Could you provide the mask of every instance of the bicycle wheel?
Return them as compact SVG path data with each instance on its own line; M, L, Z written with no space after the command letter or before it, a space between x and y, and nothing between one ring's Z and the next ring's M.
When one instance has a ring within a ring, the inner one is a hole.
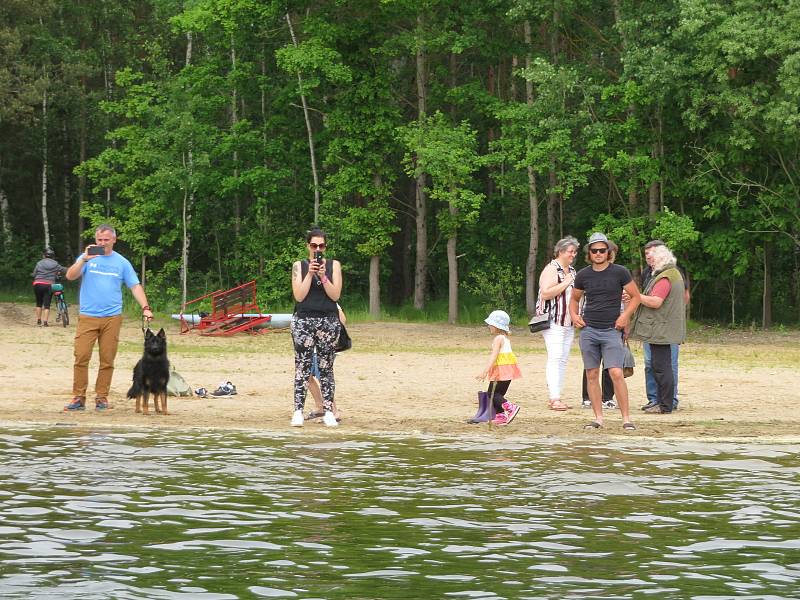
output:
M57 306L57 308L61 318L61 322L63 327L67 327L69 324L69 319L68 308L66 302L60 297Z

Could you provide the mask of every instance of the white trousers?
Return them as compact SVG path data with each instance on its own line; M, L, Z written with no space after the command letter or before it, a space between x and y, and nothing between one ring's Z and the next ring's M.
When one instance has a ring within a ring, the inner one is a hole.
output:
M547 351L546 380L548 386L550 399L560 399L566 372L566 367L574 334L574 326L562 326L552 323L550 327L542 332Z

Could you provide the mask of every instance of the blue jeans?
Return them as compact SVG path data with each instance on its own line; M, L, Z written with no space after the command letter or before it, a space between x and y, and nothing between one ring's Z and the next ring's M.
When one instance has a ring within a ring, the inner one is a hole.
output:
M657 386L651 364L651 351L649 343L643 343L645 369L646 391L648 403L658 403L657 392ZM671 358L674 381L674 389L673 410L677 409L678 405L678 368L679 344L671 344Z

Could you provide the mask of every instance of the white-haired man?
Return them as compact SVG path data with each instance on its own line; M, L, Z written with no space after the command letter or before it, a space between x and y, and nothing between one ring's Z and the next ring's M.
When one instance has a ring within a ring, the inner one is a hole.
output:
M649 344L650 354L650 366L656 384L657 396L657 405L646 408L647 413L668 414L672 412L675 390L671 346L684 343L686 335L685 308L684 296L685 288L683 278L676 265L676 259L670 250L664 245L655 245L648 249L648 263L652 269L652 275L641 295L641 304L633 320L631 328L631 337Z
M657 386L652 368L651 349L649 343L643 343L645 381L646 385L646 393L648 402L641 409L646 411L659 405L657 397ZM642 273L642 289L646 288L653 277L652 254L652 249L661 246L667 247L665 242L659 239L653 239L644 245L645 260L647 264ZM678 372L679 350L680 344L670 344L671 360L674 382L674 394L672 410L677 410L679 403L678 389L679 379ZM683 294L684 304L688 305L690 299L689 280L686 270L680 265L676 265L684 280L684 290Z

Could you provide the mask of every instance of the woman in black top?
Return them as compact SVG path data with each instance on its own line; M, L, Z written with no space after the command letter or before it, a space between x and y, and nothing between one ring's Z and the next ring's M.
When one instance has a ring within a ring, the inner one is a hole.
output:
M326 246L326 234L318 229L312 229L307 235L308 259L295 262L292 269L292 290L296 303L291 325L295 354L294 409L291 426L304 426L303 412L308 379L311 374L312 356L316 350L320 375L320 386L323 397L324 416L322 421L328 426L336 426L337 422L333 412L335 386L333 370L335 348L341 329L337 304L342 290L342 275L340 262L333 260L329 261L324 258Z

